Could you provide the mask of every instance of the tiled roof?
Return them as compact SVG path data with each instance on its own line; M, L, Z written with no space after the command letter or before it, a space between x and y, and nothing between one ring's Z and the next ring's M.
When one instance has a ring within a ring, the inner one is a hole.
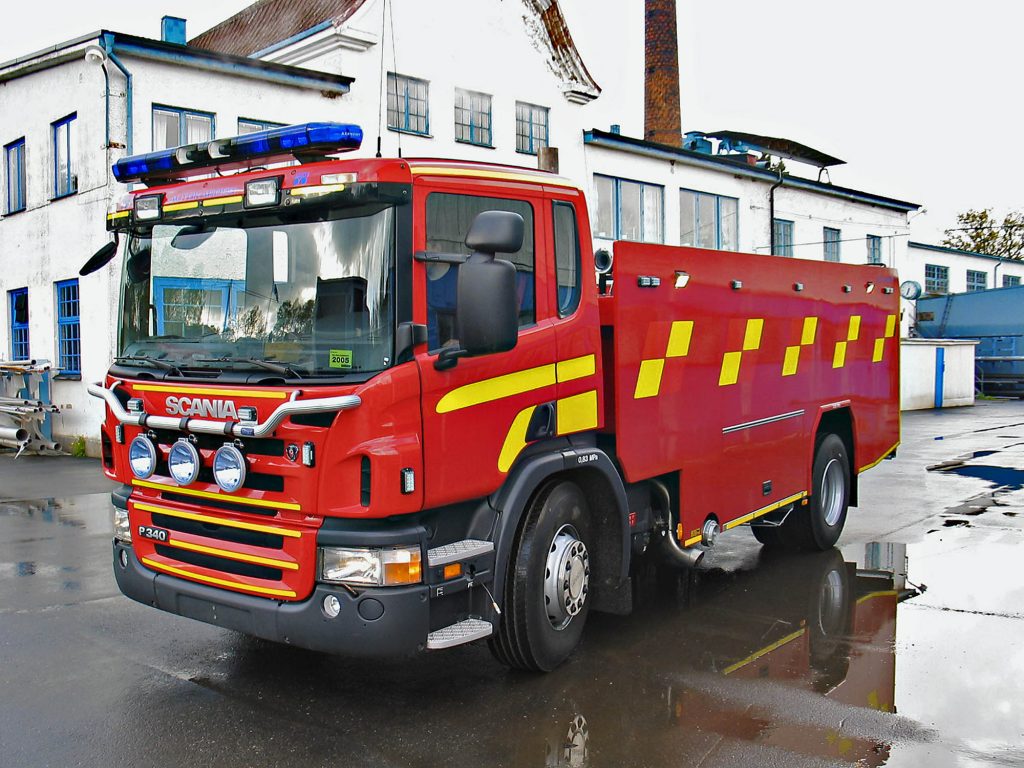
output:
M225 53L246 56L262 50L327 21L341 23L350 17L364 4L365 0L259 0L253 4L189 41L189 45Z

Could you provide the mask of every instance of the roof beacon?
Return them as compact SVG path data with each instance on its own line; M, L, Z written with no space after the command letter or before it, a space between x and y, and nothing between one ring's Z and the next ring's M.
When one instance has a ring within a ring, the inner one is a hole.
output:
M328 122L314 122L278 128L127 157L117 161L112 168L114 178L123 183L142 182L148 185L158 182L168 182L206 173L215 168L222 171L288 161L292 159L321 159L325 156L358 149L362 143L363 132L359 125Z

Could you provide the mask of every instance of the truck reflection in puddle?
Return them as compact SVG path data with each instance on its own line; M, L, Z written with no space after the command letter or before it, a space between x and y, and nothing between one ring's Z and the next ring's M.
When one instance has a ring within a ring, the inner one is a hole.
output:
M601 622L571 674L580 677L600 667L603 675L576 689L571 697L579 705L563 738L548 742L546 766L669 764L673 753L699 759L701 765L734 764L738 758L764 760L773 754L788 765L816 758L878 766L887 762L890 746L884 734L897 730L896 719L881 713L894 713L896 604L918 593L907 587L905 545L867 544L860 553L833 551L799 556L761 557L754 568L730 572L713 570L692 572L669 594L661 594L641 607L636 629L617 621ZM681 602L681 611L666 610L665 600Z

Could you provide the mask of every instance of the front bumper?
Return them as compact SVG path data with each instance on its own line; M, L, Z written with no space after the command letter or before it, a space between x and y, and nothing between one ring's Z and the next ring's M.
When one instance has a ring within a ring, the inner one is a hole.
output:
M190 582L176 577L151 571L140 563L131 546L115 541L113 547L114 574L120 590L129 598L165 611L266 639L318 651L351 656L380 657L408 655L425 648L430 622L428 585L358 589L356 597L344 588L317 584L310 598L301 602L283 602L245 595ZM322 608L324 598L332 593L341 602L341 611L335 619L327 617ZM121 563L121 552L126 554L126 566Z

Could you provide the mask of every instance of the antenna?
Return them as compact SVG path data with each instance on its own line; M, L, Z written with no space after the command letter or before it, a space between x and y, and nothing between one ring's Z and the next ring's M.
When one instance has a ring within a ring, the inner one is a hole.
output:
M384 104L387 99L387 94L385 90L385 74L384 63L385 47L384 43L385 33L385 20L386 0L382 0L381 39L380 66L380 85L378 96L380 100L378 107L378 126L377 147L376 158L382 157L382 144L383 122L382 117Z
M387 0L382 0L387 8L391 31L393 67L396 74L398 70L397 65L397 51L395 43L395 37L393 15L393 0L389 5ZM401 131L398 134L398 157L402 158L401 143ZM397 79L396 81L396 99L397 97Z

